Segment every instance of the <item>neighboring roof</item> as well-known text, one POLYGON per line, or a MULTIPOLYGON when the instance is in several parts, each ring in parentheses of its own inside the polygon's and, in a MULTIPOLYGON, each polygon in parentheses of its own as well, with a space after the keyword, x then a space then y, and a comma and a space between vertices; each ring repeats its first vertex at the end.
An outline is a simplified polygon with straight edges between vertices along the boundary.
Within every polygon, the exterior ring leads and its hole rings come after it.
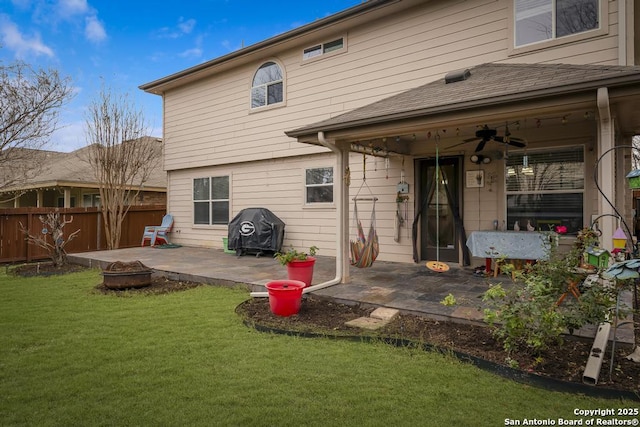
POLYGON ((323 131, 331 131, 398 120, 416 118, 430 115, 486 106, 494 106, 502 103, 528 100, 557 95, 564 95, 592 90, 602 87, 610 87, 640 84, 640 66, 613 66, 550 64, 510 64, 488 63, 469 68, 470 75, 467 79, 447 84, 444 77, 438 80, 325 120, 293 130, 285 132, 289 137, 299 137, 323 131))
MULTIPOLYGON (((48 188, 60 186, 71 187, 98 188, 93 171, 86 158, 86 153, 89 147, 84 147, 69 153, 51 151, 35 150, 39 156, 43 156, 42 169, 37 176, 29 179, 18 186, 3 188, 2 192, 42 188, 48 188)), ((145 189, 152 191, 166 191, 167 177, 160 160, 158 164, 154 169, 149 179, 145 184, 145 189)), ((161 150, 161 139, 153 137, 141 137, 140 142, 156 144, 161 150)))
POLYGON ((190 76, 240 57, 245 56, 270 46, 276 45, 322 28, 330 26, 346 20, 366 13, 385 5, 393 3, 398 3, 398 0, 367 0, 360 4, 294 29, 222 56, 148 83, 140 85, 139 89, 152 93, 158 94, 162 93, 162 86, 182 80, 190 76))

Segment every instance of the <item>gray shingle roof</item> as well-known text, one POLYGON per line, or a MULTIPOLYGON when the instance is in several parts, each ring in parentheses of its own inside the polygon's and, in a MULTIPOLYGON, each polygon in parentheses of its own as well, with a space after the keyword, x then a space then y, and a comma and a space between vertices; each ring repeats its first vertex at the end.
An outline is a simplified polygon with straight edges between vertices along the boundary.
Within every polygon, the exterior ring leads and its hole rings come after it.
MULTIPOLYGON (((98 187, 92 168, 87 160, 87 153, 88 147, 84 147, 69 153, 39 150, 34 150, 44 159, 41 163, 42 169, 36 177, 31 178, 17 187, 13 187, 3 188, 3 191, 13 191, 25 188, 35 188, 41 186, 57 185, 60 183, 67 185, 74 183, 80 186, 98 187)), ((167 177, 166 173, 163 169, 161 159, 154 168, 149 179, 145 184, 145 188, 154 187, 166 188, 167 184, 167 177)), ((142 143, 157 144, 159 151, 161 148, 161 143, 155 137, 143 137, 138 140, 142 143)))
POLYGON ((610 66, 555 64, 510 64, 488 63, 470 68, 470 77, 465 80, 447 84, 444 77, 438 80, 322 121, 287 132, 287 136, 298 137, 322 131, 336 130, 356 126, 416 117, 473 107, 492 105, 503 102, 520 101, 554 95, 575 93, 605 86, 612 87, 618 85, 640 84, 640 66, 610 66))

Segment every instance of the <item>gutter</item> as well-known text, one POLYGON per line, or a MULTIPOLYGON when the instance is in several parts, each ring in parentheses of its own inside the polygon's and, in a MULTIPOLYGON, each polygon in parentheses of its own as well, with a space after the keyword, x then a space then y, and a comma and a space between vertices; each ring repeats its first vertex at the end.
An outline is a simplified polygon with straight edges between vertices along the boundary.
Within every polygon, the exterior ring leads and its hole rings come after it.
MULTIPOLYGON (((343 260, 345 256, 345 245, 343 245, 343 237, 345 234, 345 228, 343 218, 347 218, 344 214, 344 198, 343 172, 345 169, 345 154, 335 144, 326 140, 323 132, 318 132, 318 140, 321 144, 335 153, 337 160, 337 169, 334 175, 334 183, 338 183, 336 194, 337 198, 336 227, 336 274, 334 278, 329 281, 307 287, 303 289, 303 294, 312 292, 339 284, 343 281, 344 275, 343 260)), ((251 292, 250 297, 269 297, 268 292, 251 292)), ((346 158, 349 158, 347 153, 346 158)))
MULTIPOLYGON (((50 181, 37 182, 21 186, 7 187, 0 190, 0 194, 12 192, 16 192, 40 190, 68 187, 74 188, 93 189, 98 189, 100 184, 90 182, 80 181, 50 180, 50 181)), ((141 191, 166 192, 168 188, 159 186, 149 186, 145 185, 141 191)), ((138 187, 135 185, 126 185, 127 189, 135 190, 138 187)))

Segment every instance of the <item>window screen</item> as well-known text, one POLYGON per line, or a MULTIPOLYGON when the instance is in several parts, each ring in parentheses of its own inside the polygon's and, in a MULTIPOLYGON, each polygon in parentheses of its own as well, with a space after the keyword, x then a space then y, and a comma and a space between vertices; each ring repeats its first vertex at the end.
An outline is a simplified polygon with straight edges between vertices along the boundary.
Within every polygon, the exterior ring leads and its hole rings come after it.
POLYGON ((510 152, 506 164, 507 220, 509 229, 513 229, 517 220, 521 230, 526 230, 528 225, 540 231, 548 231, 559 225, 565 225, 570 233, 578 232, 583 226, 584 184, 584 155, 582 146, 567 149, 516 153, 510 152))

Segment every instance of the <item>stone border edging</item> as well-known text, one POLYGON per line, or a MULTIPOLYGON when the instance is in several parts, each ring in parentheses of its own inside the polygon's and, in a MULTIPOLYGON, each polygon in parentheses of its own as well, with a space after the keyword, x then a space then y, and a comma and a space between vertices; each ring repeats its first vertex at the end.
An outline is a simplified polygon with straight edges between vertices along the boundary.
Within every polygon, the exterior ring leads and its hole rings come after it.
POLYGON ((513 381, 553 391, 577 394, 593 397, 611 399, 624 399, 636 401, 640 401, 640 394, 624 390, 620 390, 564 381, 518 370, 490 361, 455 350, 443 348, 427 343, 419 343, 406 339, 380 336, 380 337, 364 335, 337 335, 333 334, 285 330, 261 325, 243 318, 243 324, 258 331, 307 338, 324 338, 371 342, 378 341, 397 347, 413 347, 420 348, 424 351, 435 352, 446 355, 453 355, 460 361, 469 363, 483 370, 513 381))

